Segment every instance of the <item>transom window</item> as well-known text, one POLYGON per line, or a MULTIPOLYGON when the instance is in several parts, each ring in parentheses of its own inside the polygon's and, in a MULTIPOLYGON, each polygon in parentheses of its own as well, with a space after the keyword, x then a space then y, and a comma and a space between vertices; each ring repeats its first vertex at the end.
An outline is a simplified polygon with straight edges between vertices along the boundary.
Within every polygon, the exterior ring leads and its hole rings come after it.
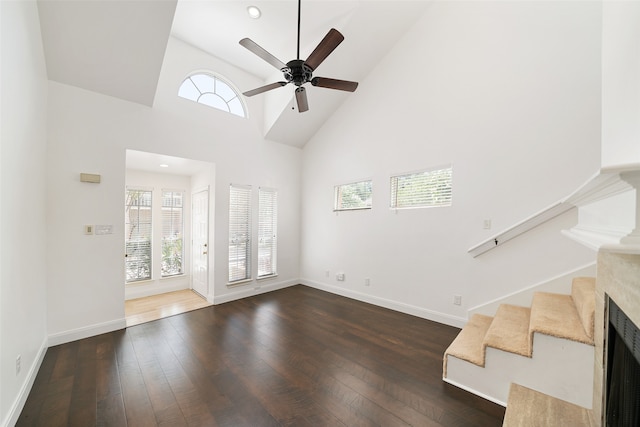
POLYGON ((202 104, 242 117, 246 117, 246 112, 237 92, 227 83, 218 77, 208 74, 199 73, 186 78, 181 85, 178 92, 178 96, 202 104))
POLYGON ((372 181, 370 180, 352 183, 345 184, 334 187, 334 211, 366 209, 372 209, 372 181))
POLYGON ((452 202, 452 166, 445 166, 447 167, 435 168, 391 177, 390 187, 391 189, 390 204, 391 208, 410 208, 451 206, 452 202))

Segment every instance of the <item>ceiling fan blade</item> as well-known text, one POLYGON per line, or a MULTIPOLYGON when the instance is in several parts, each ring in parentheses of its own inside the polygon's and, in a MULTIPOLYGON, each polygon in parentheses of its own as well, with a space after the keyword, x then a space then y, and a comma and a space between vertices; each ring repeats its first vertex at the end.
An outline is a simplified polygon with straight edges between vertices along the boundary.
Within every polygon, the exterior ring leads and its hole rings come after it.
POLYGON ((249 38, 244 38, 238 43, 272 65, 279 70, 281 70, 287 67, 284 63, 263 48, 249 38))
POLYGON ((270 90, 285 86, 288 82, 284 82, 280 82, 272 83, 252 90, 244 92, 243 95, 250 97, 270 90))
POLYGON ((352 92, 356 90, 358 86, 357 82, 341 80, 334 79, 322 77, 315 77, 311 80, 311 84, 314 86, 352 92))
POLYGON ((320 65, 335 48, 344 40, 344 36, 336 29, 332 28, 309 56, 305 62, 313 71, 320 65))
POLYGON ((295 90, 295 94, 298 107, 298 110, 300 113, 308 111, 309 107, 308 105, 308 101, 305 88, 300 86, 295 90))

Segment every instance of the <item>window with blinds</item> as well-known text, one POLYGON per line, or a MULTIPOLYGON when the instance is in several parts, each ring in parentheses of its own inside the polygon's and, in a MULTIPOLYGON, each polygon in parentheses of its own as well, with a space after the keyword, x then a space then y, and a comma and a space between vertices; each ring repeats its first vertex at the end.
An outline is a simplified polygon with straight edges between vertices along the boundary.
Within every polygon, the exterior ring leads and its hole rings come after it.
POLYGON ((250 262, 251 254, 251 186, 240 186, 231 184, 230 189, 229 222, 229 283, 250 279, 251 277, 251 266, 250 262))
POLYGON ((125 265, 126 283, 151 279, 151 259, 152 251, 151 247, 152 227, 152 191, 148 190, 134 189, 127 189, 125 201, 125 265))
POLYGON ((277 210, 277 191, 273 189, 259 188, 258 239, 258 278, 275 275, 277 274, 277 210))
POLYGON ((391 177, 391 208, 409 208, 450 206, 452 203, 452 166, 434 169, 391 177))
POLYGON ((183 259, 184 255, 183 242, 183 191, 162 190, 162 205, 161 209, 162 223, 161 276, 165 277, 183 274, 183 259))
POLYGON ((335 187, 334 192, 334 211, 366 209, 371 209, 372 205, 372 180, 364 181, 340 185, 335 187))

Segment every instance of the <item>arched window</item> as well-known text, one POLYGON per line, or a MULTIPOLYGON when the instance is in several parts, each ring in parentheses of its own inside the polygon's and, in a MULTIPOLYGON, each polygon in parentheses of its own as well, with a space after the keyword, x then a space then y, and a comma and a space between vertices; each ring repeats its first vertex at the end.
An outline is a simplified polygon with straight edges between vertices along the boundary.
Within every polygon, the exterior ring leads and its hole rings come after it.
POLYGON ((190 76, 185 79, 181 85, 178 92, 178 96, 242 117, 246 117, 245 108, 239 97, 238 93, 227 83, 218 77, 210 74, 199 73, 190 76))

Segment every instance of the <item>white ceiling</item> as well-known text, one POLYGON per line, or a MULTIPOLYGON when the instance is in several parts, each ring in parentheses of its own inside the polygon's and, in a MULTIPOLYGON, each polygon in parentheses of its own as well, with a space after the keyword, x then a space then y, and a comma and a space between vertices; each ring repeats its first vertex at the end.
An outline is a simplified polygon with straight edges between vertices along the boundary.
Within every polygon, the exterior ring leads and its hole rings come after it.
MULTIPOLYGON (((240 38, 249 37, 285 63, 296 57, 297 31, 297 0, 270 1, 214 0, 39 0, 38 4, 48 75, 50 79, 152 107, 168 37, 172 35, 264 80, 265 84, 283 79, 281 73, 272 66, 238 44, 240 38), (249 5, 256 5, 262 10, 262 17, 256 20, 249 17, 246 10, 249 5)), ((345 40, 322 64, 314 75, 362 82, 358 90, 365 90, 362 81, 395 43, 428 7, 428 1, 336 0, 302 0, 300 57, 305 59, 332 26, 344 34, 345 40)), ((301 114, 293 109, 293 86, 289 85, 258 97, 271 97, 267 105, 275 111, 264 116, 278 117, 266 127, 265 138, 295 146, 303 146, 347 97, 358 95, 307 85, 310 111, 301 114)), ((224 76, 233 81, 234 76, 224 76)))
POLYGON ((38 5, 44 51, 49 79, 107 95, 150 106, 152 105, 174 14, 176 1, 168 1, 39 0, 38 5))
POLYGON ((138 170, 147 172, 188 176, 192 176, 212 168, 214 164, 207 162, 182 158, 154 153, 145 152, 133 150, 126 150, 126 169, 138 170))

